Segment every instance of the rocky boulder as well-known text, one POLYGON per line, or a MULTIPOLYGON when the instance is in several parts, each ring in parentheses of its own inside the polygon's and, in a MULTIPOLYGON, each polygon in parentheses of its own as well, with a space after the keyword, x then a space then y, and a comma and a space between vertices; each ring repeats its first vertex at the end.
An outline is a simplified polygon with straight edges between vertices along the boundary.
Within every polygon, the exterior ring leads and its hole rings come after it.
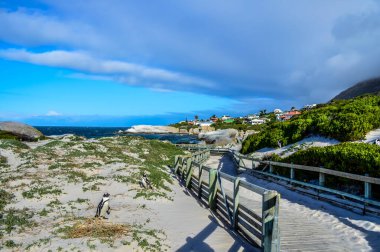
POLYGON ((18 136, 21 140, 30 141, 35 141, 40 138, 44 135, 38 130, 33 127, 26 124, 15 122, 0 122, 0 131, 6 132, 16 136, 17 138, 18 136))
POLYGON ((207 144, 213 144, 222 146, 225 145, 229 144, 233 144, 237 142, 238 131, 235 129, 223 129, 225 130, 220 130, 203 133, 199 133, 198 137, 200 140, 204 140, 207 144))
POLYGON ((168 126, 160 126, 142 125, 135 125, 137 126, 133 126, 129 129, 124 132, 127 133, 138 133, 143 134, 141 133, 148 134, 164 134, 175 133, 179 133, 179 129, 174 127, 168 126))

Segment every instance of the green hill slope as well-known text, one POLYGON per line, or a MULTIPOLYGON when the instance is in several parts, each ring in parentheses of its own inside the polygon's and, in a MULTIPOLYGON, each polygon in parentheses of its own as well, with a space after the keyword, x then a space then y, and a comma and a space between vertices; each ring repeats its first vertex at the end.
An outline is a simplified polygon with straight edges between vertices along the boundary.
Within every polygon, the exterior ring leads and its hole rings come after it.
POLYGON ((259 133, 248 137, 243 143, 242 150, 243 154, 249 153, 265 147, 277 147, 279 141, 284 146, 301 140, 309 135, 320 135, 336 139, 342 141, 350 141, 363 139, 366 133, 372 130, 380 127, 380 96, 368 95, 347 100, 336 100, 324 105, 320 105, 316 108, 309 111, 305 111, 299 116, 288 121, 282 122, 275 122, 270 124, 259 133))

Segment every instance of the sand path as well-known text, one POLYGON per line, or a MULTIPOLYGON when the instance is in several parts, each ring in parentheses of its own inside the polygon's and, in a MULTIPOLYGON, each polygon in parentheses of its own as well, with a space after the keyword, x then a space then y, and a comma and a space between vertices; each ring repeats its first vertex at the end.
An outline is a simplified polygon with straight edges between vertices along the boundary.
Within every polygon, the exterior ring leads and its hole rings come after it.
POLYGON ((188 191, 184 186, 178 184, 172 187, 174 194, 174 199, 171 203, 158 205, 157 219, 159 226, 163 226, 171 246, 171 251, 254 251, 254 248, 226 227, 214 217, 212 213, 197 201, 188 191))

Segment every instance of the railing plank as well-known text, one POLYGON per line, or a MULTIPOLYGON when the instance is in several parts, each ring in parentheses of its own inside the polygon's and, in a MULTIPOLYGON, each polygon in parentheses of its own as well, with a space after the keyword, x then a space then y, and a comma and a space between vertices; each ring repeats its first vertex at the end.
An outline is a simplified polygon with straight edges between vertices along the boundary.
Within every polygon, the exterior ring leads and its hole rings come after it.
POLYGON ((261 161, 261 163, 266 164, 270 164, 281 167, 292 168, 300 170, 303 170, 315 172, 322 173, 339 177, 355 180, 363 182, 366 182, 374 184, 379 184, 380 186, 380 178, 370 177, 355 174, 338 171, 319 167, 308 166, 302 165, 283 163, 279 162, 267 161, 261 161))

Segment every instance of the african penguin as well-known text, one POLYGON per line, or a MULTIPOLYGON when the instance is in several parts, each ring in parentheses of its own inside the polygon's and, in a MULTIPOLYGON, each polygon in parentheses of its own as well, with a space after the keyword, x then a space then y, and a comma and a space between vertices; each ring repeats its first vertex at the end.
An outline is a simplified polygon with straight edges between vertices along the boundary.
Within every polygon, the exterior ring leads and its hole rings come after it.
POLYGON ((151 183, 148 178, 146 173, 144 172, 140 182, 140 186, 146 188, 148 188, 152 189, 151 183))
POLYGON ((109 198, 110 194, 109 193, 105 193, 102 199, 98 205, 95 217, 101 217, 105 219, 107 219, 106 214, 110 214, 109 198))

